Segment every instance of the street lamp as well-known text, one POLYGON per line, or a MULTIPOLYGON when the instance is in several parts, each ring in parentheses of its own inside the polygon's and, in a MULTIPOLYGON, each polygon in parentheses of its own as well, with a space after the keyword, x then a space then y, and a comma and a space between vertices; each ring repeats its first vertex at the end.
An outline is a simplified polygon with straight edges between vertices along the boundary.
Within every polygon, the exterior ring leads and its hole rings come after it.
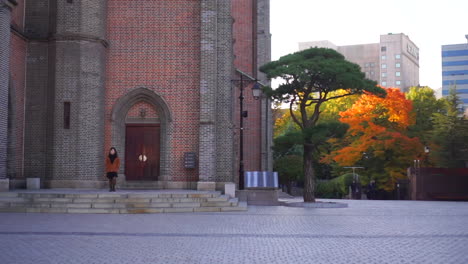
POLYGON ((352 194, 352 198, 354 195, 354 197, 358 196, 355 194, 359 193, 360 189, 358 186, 359 178, 357 174, 355 173, 355 169, 364 169, 364 167, 352 166, 348 166, 350 167, 342 167, 345 168, 351 168, 353 171, 353 183, 355 188, 354 192, 356 192, 352 194))
POLYGON ((356 180, 357 182, 358 178, 358 177, 356 173, 355 174, 355 169, 364 169, 364 167, 348 166, 350 167, 342 167, 345 168, 351 168, 353 171, 353 180, 356 180))
POLYGON ((424 146, 424 151, 425 153, 424 158, 424 162, 426 167, 429 167, 429 156, 430 148, 428 146, 424 146))
POLYGON ((243 136, 244 125, 243 118, 248 117, 248 112, 244 110, 243 102, 244 98, 244 83, 248 84, 253 82, 254 84, 252 88, 252 95, 255 100, 258 100, 261 96, 262 91, 261 88, 263 86, 258 80, 239 70, 236 71, 240 74, 240 80, 230 80, 234 83, 239 83, 240 91, 239 101, 240 103, 240 138, 239 161, 239 191, 244 189, 244 147, 244 141, 243 136))
POLYGON ((262 93, 261 86, 261 84, 257 82, 256 81, 252 88, 252 93, 255 100, 258 100, 260 97, 262 93))

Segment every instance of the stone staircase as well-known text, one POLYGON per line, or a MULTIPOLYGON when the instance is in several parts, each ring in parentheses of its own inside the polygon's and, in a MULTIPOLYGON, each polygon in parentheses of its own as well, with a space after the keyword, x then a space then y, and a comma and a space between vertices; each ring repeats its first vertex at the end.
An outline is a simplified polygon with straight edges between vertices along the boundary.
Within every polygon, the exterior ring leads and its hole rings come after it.
POLYGON ((121 214, 154 213, 199 212, 221 212, 244 211, 248 210, 246 202, 239 202, 237 198, 231 198, 218 192, 184 191, 170 191, 166 190, 156 191, 119 191, 112 193, 101 191, 79 191, 75 190, 61 191, 48 190, 28 191, 24 190, 18 191, 0 192, 0 212, 35 213, 98 213, 121 214))
POLYGON ((122 191, 122 189, 129 190, 160 190, 164 189, 164 186, 162 182, 154 181, 135 181, 119 182, 118 180, 117 185, 122 191))

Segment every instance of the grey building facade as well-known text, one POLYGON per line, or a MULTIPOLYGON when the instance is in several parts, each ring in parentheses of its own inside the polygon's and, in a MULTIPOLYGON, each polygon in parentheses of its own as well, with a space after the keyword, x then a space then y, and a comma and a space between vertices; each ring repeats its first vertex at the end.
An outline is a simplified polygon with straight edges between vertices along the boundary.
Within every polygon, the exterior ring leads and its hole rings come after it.
POLYGON ((321 41, 305 42, 299 43, 299 49, 301 50, 312 47, 324 47, 334 49, 344 55, 346 59, 359 65, 368 78, 378 82, 381 85, 385 87, 396 87, 405 92, 410 87, 419 85, 419 49, 404 33, 396 34, 380 35, 380 43, 361 44, 355 45, 337 46, 328 41, 321 41))
POLYGON ((12 104, 9 101, 10 79, 10 66, 9 62, 10 54, 10 25, 12 9, 17 5, 17 2, 13 0, 0 0, 0 42, 1 40, 0 49, 0 189, 7 189, 9 185, 9 180, 7 177, 8 143, 9 111, 9 104, 12 104))

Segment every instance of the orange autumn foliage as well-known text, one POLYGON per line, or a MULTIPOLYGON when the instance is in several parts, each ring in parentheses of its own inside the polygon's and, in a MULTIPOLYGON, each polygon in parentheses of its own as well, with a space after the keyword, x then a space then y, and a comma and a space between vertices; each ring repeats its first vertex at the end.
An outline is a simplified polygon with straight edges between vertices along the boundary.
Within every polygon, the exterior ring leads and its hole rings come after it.
POLYGON ((412 106, 412 102, 406 99, 404 94, 398 88, 386 88, 387 96, 384 98, 376 96, 372 94, 365 94, 349 109, 340 113, 340 121, 350 126, 344 141, 334 143, 340 147, 322 160, 329 163, 333 160, 341 166, 349 166, 354 165, 363 159, 363 152, 371 156, 379 168, 372 168, 380 173, 382 181, 381 183, 386 190, 392 190, 397 179, 406 178, 406 168, 410 166, 412 161, 421 154, 423 147, 418 138, 410 138, 405 134, 408 127, 415 123, 415 117, 411 114, 412 106))

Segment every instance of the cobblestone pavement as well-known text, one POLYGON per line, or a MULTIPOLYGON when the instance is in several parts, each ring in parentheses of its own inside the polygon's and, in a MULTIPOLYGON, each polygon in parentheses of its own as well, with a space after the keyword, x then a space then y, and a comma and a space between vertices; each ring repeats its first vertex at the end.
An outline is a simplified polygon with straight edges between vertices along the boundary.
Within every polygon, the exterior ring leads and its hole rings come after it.
POLYGON ((248 212, 230 213, 187 213, 136 215, 23 214, 15 213, 0 213, 0 263, 133 263, 352 263, 468 263, 468 202, 380 201, 339 201, 348 203, 348 208, 325 209, 297 208, 278 206, 250 206, 248 212))

